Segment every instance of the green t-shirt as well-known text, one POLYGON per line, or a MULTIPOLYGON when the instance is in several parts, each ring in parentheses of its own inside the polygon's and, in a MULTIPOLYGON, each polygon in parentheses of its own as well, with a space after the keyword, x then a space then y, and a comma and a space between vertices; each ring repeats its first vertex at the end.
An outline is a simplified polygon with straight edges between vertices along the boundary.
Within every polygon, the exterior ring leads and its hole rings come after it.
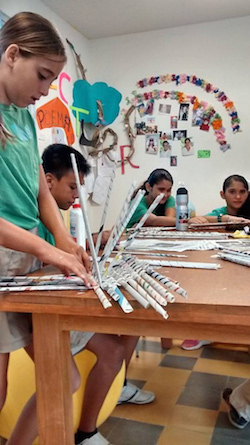
POLYGON ((11 140, 7 140, 5 148, 0 145, 0 216, 20 227, 28 230, 32 229, 38 225, 38 206, 37 199, 39 188, 39 165, 41 161, 38 151, 36 133, 34 123, 28 110, 23 108, 19 108, 13 105, 6 105, 0 104, 0 112, 5 128, 14 136, 11 140))
POLYGON ((44 225, 41 220, 39 220, 38 231, 38 233, 39 237, 40 237, 52 245, 55 246, 55 241, 54 237, 51 233, 44 225))
MULTIPOLYGON (((127 226, 127 228, 131 228, 132 227, 137 223, 139 222, 142 217, 147 211, 149 207, 147 203, 146 198, 147 197, 143 196, 138 206, 129 222, 127 226)), ((167 200, 165 204, 165 210, 168 208, 175 208, 175 200, 171 195, 167 200)), ((156 215, 157 215, 157 207, 152 213, 156 215)))
POLYGON ((204 216, 215 216, 217 217, 221 215, 227 215, 228 213, 227 206, 223 206, 223 207, 215 209, 209 213, 208 213, 204 216))

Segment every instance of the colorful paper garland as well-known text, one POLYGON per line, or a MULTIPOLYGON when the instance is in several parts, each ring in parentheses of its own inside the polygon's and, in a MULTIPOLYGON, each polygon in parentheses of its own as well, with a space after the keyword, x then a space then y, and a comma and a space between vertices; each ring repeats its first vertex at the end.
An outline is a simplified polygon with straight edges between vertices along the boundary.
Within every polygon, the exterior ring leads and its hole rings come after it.
POLYGON ((164 74, 166 75, 153 76, 149 78, 145 78, 137 82, 137 88, 143 88, 147 86, 150 86, 156 83, 158 84, 165 83, 175 82, 176 85, 183 84, 189 82, 196 86, 203 88, 207 93, 213 93, 216 99, 223 104, 227 112, 231 118, 231 126, 234 133, 241 131, 240 125, 240 120, 236 109, 233 101, 231 101, 225 93, 225 92, 214 86, 214 85, 207 81, 194 75, 188 75, 184 73, 180 74, 164 74))

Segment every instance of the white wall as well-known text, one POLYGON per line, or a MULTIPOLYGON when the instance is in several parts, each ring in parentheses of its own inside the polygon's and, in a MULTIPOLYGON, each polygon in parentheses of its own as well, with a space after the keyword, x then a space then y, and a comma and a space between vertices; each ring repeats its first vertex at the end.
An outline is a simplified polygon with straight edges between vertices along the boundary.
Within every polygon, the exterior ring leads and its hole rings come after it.
MULTIPOLYGON (((211 149, 211 159, 199 159, 195 156, 182 158, 180 148, 175 150, 178 157, 178 167, 169 167, 169 159, 162 159, 158 156, 146 155, 142 136, 136 139, 136 152, 132 159, 133 163, 139 165, 140 169, 134 169, 129 166, 125 167, 125 175, 122 176, 119 167, 112 197, 113 205, 108 218, 108 224, 112 224, 119 210, 119 204, 123 199, 129 186, 134 178, 139 182, 145 179, 152 170, 160 166, 169 170, 175 179, 174 194, 179 181, 184 181, 189 190, 190 197, 200 215, 224 204, 219 195, 223 180, 230 174, 238 173, 250 178, 249 115, 250 93, 249 83, 250 67, 250 17, 248 17, 169 29, 90 41, 90 67, 89 74, 92 81, 103 80, 123 93, 122 107, 125 106, 125 99, 136 87, 136 82, 145 77, 169 73, 181 73, 194 74, 209 81, 224 91, 235 104, 241 120, 242 133, 232 134, 230 119, 223 106, 210 94, 204 92, 201 88, 193 86, 189 83, 176 87, 174 83, 158 85, 160 89, 169 90, 180 90, 211 103, 223 118, 227 139, 233 148, 224 153, 220 149, 211 128, 208 133, 193 127, 192 134, 196 149, 211 149)), ((119 135, 119 146, 128 143, 123 127, 121 115, 113 126, 119 135)), ((170 101, 173 110, 178 108, 175 101, 170 101)), ((158 88, 156 84, 151 89, 158 88)), ((96 214, 101 212, 98 208, 96 214)), ((138 19, 143 20, 143 15, 138 19)))

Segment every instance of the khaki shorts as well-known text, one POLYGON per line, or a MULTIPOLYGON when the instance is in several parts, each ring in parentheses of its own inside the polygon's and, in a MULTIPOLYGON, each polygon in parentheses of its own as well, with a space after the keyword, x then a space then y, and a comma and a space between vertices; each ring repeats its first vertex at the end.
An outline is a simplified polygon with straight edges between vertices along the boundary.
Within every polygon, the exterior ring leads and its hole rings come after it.
POLYGON ((91 338, 93 337, 94 333, 90 332, 75 331, 71 331, 70 334, 71 351, 72 355, 76 355, 77 354, 84 349, 91 338))
MULTIPOLYGON (((13 351, 29 345, 31 343, 32 329, 32 325, 31 314, 22 313, 0 312, 0 353, 5 353, 13 351)), ((36 257, 25 253, 12 250, 0 246, 0 275, 5 276, 24 275, 40 268, 41 264, 36 257)), ((37 234, 37 229, 34 229, 30 231, 37 234)))
MULTIPOLYGON (((32 315, 25 313, 0 312, 0 353, 7 353, 27 346, 31 343, 32 335, 32 315)), ((0 246, 0 276, 6 276, 25 275, 41 268, 41 264, 36 257, 31 255, 5 248, 0 246)), ((73 331, 70 333, 71 349, 72 355, 75 355, 85 348, 88 342, 95 333, 87 332, 73 331)), ((37 228, 30 231, 35 234, 37 234, 37 228)))

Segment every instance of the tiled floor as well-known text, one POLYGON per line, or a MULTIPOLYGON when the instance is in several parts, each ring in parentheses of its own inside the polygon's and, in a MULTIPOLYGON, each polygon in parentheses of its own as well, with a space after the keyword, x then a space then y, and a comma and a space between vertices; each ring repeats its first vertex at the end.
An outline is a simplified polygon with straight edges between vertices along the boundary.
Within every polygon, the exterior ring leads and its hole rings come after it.
POLYGON ((145 389, 154 391, 157 399, 151 404, 142 406, 130 405, 121 405, 116 408, 111 416, 100 429, 102 433, 113 445, 237 445, 250 445, 250 426, 243 430, 239 430, 231 426, 228 420, 226 408, 221 401, 221 390, 226 387, 235 387, 250 376, 250 356, 247 348, 239 346, 216 344, 204 347, 197 351, 185 351, 180 348, 181 341, 175 340, 171 349, 162 351, 160 340, 155 338, 142 338, 139 343, 139 357, 133 357, 129 368, 128 377, 132 382, 145 389))

